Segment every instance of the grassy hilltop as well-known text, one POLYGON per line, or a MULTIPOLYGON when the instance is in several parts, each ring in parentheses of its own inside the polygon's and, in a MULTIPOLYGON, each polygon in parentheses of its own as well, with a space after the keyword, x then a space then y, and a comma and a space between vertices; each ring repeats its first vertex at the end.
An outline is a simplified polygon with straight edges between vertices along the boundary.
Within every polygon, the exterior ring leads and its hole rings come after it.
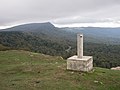
POLYGON ((117 71, 106 69, 95 67, 93 72, 86 73, 80 72, 75 72, 66 70, 66 61, 64 60, 60 57, 51 56, 37 53, 27 52, 29 51, 23 51, 11 50, 9 51, 0 51, 0 90, 120 90, 120 71, 117 71))

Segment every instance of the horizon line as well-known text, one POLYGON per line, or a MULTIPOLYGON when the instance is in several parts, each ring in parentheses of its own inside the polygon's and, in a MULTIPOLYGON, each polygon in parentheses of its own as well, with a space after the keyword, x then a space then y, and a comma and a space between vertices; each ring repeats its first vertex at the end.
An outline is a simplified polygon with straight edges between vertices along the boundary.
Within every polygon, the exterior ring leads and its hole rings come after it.
MULTIPOLYGON (((61 28, 81 28, 90 27, 103 28, 120 28, 120 24, 108 23, 80 23, 66 24, 55 24, 51 22, 50 23, 52 24, 56 27, 61 28), (107 25, 106 26, 106 24, 107 24, 107 25)), ((35 24, 39 23, 37 24, 42 23, 47 23, 49 22, 28 22, 26 23, 22 23, 10 25, 6 26, 8 25, 4 26, 0 26, 1 31, 3 29, 5 29, 12 28, 18 26, 28 24, 35 24)))

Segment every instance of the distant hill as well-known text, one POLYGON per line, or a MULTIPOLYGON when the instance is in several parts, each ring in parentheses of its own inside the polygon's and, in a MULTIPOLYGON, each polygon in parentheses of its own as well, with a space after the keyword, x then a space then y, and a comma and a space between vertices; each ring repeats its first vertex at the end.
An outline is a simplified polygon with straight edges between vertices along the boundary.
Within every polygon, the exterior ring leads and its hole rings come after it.
POLYGON ((72 41, 75 41, 76 37, 76 34, 79 33, 83 33, 85 38, 85 42, 101 43, 114 44, 120 44, 120 28, 107 28, 91 27, 84 27, 68 28, 58 28, 54 26, 54 25, 49 22, 45 22, 47 23, 35 23, 25 24, 21 25, 6 29, 0 30, 0 32, 5 31, 17 31, 27 33, 31 33, 37 36, 42 36, 42 37, 50 39, 50 38, 52 39, 56 39, 57 42, 57 39, 62 39, 60 40, 64 39, 62 40, 66 39, 68 40, 68 39, 72 41))
POLYGON ((101 37, 99 38, 103 37, 116 38, 120 38, 120 28, 107 28, 93 27, 78 27, 74 28, 61 28, 64 30, 70 31, 76 33, 82 33, 86 35, 97 37, 101 37))
POLYGON ((64 60, 60 57, 52 56, 36 53, 25 51, 21 51, 14 50, 10 51, 0 51, 0 90, 18 90, 16 89, 23 90, 119 90, 120 88, 120 72, 108 69, 94 67, 94 71, 92 71, 88 73, 78 72, 70 71, 66 70, 66 61, 64 60))
POLYGON ((55 30, 56 29, 53 24, 49 23, 51 22, 48 22, 44 23, 32 23, 20 25, 13 27, 5 29, 2 30, 5 31, 25 31, 23 32, 28 31, 33 31, 34 32, 42 30, 55 30))
POLYGON ((40 35, 38 36, 42 35, 46 36, 47 39, 49 37, 52 38, 52 39, 55 38, 53 39, 58 38, 64 37, 62 38, 67 37, 69 37, 69 35, 72 36, 70 35, 74 36, 69 32, 69 33, 66 31, 61 31, 60 28, 55 27, 54 25, 49 22, 45 22, 47 23, 35 23, 25 24, 17 26, 14 27, 1 30, 0 29, 1 33, 3 31, 14 31, 25 32, 29 33, 30 32, 35 34, 36 35, 40 35))

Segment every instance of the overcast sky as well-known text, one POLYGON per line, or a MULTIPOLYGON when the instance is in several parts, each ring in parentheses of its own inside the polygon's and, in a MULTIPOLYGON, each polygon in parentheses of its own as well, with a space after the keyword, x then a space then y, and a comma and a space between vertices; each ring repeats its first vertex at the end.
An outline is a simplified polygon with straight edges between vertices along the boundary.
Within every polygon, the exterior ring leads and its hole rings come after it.
POLYGON ((24 23, 47 22, 51 22, 55 25, 61 27, 65 27, 67 26, 72 27, 85 26, 106 27, 120 27, 120 0, 0 0, 0 28, 3 28, 8 26, 20 24, 24 23))

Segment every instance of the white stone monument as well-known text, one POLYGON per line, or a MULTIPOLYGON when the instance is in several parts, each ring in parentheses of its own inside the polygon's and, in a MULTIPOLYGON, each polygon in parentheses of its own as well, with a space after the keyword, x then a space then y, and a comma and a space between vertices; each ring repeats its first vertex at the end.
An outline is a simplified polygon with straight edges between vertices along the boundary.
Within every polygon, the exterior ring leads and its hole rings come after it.
POLYGON ((89 71, 93 69, 93 57, 91 56, 83 56, 83 34, 77 34, 77 55, 75 55, 67 59, 67 69, 69 70, 82 71, 88 72, 89 71))

